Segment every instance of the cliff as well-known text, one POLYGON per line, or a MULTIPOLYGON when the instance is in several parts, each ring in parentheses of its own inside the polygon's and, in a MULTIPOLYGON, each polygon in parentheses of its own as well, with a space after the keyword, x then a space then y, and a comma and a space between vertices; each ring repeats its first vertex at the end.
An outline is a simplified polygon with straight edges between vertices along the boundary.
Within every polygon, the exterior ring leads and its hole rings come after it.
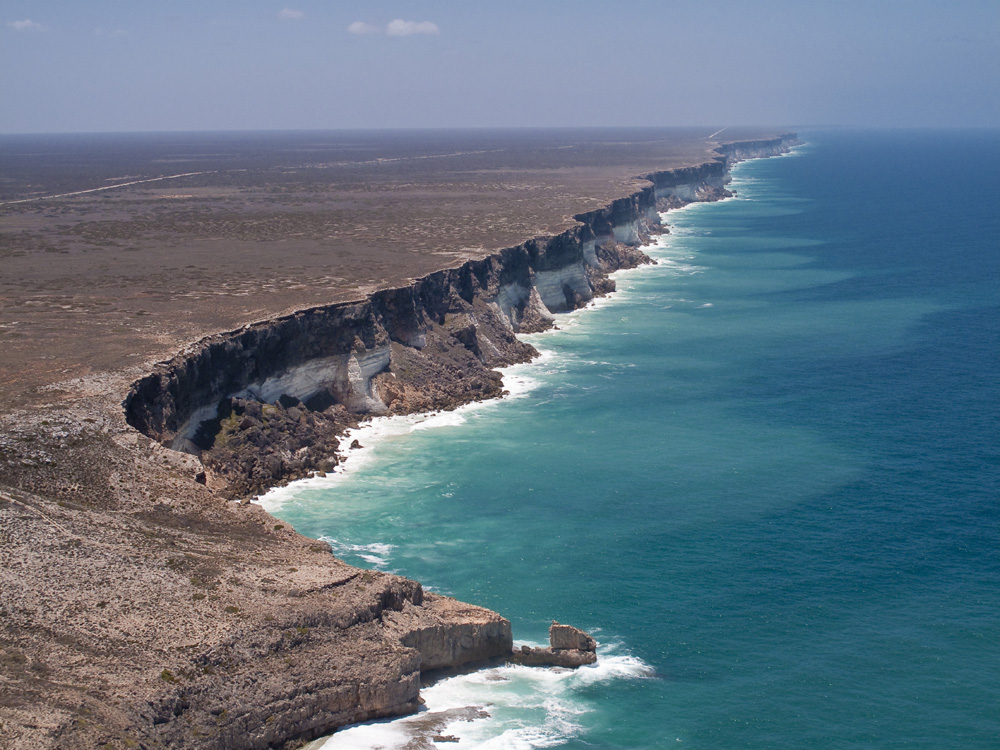
POLYGON ((701 165, 646 174, 650 185, 601 209, 574 216, 579 225, 556 236, 538 238, 418 279, 406 286, 378 291, 363 300, 308 309, 213 336, 197 343, 134 384, 123 403, 129 425, 169 447, 203 456, 209 485, 231 496, 242 496, 318 471, 330 471, 337 463, 338 435, 364 417, 452 408, 463 403, 502 395, 502 384, 494 368, 530 360, 537 352, 516 338, 517 333, 540 331, 554 324, 554 314, 580 307, 615 287, 608 273, 650 261, 638 247, 661 228, 659 210, 728 196, 729 168, 735 161, 786 152, 795 136, 725 144, 717 157, 701 165))
POLYGON ((637 247, 648 233, 661 230, 656 207, 723 196, 732 160, 781 153, 791 141, 783 138, 730 148, 703 165, 649 175, 648 186, 601 209, 577 216, 578 225, 555 237, 537 238, 350 303, 315 307, 203 339, 133 383, 119 412, 83 399, 54 410, 0 414, 0 748, 277 748, 329 732, 344 724, 416 710, 421 672, 463 666, 511 654, 510 624, 497 613, 423 592, 419 584, 394 576, 351 568, 333 558, 327 545, 300 536, 253 504, 223 501, 219 495, 241 498, 282 481, 334 467, 343 427, 372 415, 445 408, 503 393, 496 367, 535 355, 516 335, 552 326, 556 316, 612 289, 611 270, 648 261, 637 247))

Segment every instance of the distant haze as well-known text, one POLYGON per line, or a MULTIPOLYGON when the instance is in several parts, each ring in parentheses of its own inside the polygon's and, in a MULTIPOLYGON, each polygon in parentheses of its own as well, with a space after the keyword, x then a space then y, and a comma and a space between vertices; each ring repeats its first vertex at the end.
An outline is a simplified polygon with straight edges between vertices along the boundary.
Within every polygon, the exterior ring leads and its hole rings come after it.
POLYGON ((5 0, 0 11, 0 133, 38 132, 445 127, 692 125, 1000 126, 1000 2, 996 0, 849 0, 808 2, 784 0, 633 0, 627 3, 592 0, 448 0, 365 2, 358 0, 244 0, 82 3, 75 0, 5 0))

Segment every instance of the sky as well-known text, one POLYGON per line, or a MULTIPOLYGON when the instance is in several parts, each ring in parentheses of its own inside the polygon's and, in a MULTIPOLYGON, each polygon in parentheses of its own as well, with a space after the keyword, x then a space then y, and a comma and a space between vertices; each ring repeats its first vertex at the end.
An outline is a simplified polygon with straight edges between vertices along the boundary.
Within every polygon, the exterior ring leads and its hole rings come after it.
POLYGON ((166 0, 4 0, 0 7, 0 133, 387 128, 716 125, 901 127, 1000 127, 1000 0, 425 0, 166 0))

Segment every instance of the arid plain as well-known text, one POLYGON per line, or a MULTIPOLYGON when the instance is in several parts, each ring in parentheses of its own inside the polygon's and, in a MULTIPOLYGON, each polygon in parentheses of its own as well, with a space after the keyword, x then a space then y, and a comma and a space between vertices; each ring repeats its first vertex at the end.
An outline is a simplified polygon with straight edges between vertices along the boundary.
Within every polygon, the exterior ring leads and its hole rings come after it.
POLYGON ((52 140, 6 137, 0 159, 0 402, 5 407, 44 403, 92 391, 85 379, 116 372, 138 376, 150 362, 172 356, 180 347, 203 336, 304 307, 352 299, 535 237, 556 234, 574 224, 573 215, 599 208, 645 184, 641 174, 705 162, 717 142, 763 137, 767 132, 729 129, 710 140, 711 128, 675 130, 543 131, 305 134, 292 140, 274 133, 167 137, 162 143, 136 135, 134 149, 108 157, 98 136, 84 137, 84 159, 70 135, 52 140), (169 178, 55 198, 45 197, 157 178, 169 178))

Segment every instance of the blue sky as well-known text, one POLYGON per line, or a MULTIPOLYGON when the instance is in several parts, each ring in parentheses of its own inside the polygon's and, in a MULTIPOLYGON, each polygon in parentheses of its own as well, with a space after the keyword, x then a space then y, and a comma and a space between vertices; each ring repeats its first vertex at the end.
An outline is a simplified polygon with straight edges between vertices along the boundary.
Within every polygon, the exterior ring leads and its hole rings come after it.
POLYGON ((0 132, 45 132, 408 127, 703 125, 1000 126, 1000 0, 812 0, 659 0, 531 0, 449 0, 362 2, 351 0, 219 0, 148 2, 141 0, 5 0, 0 7, 0 132))

